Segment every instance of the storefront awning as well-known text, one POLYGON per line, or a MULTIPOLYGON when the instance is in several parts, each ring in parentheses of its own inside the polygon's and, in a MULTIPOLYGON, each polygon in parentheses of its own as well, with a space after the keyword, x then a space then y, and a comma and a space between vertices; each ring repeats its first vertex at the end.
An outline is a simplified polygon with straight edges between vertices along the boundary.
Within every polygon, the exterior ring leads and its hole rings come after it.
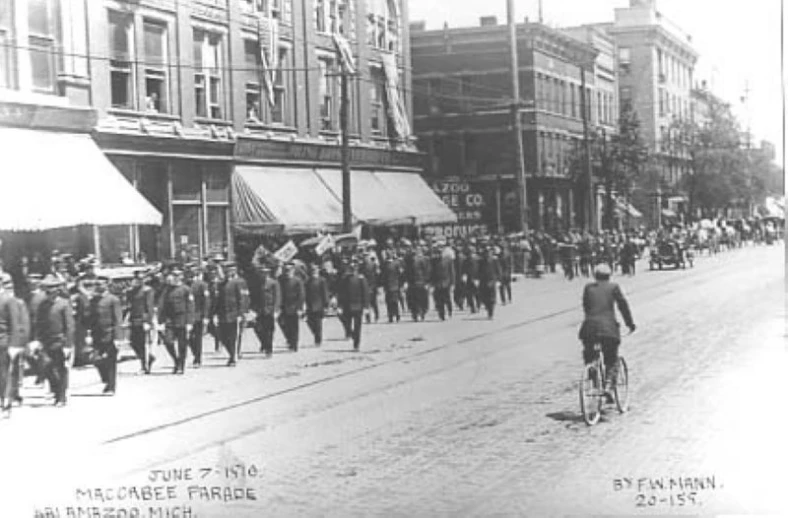
POLYGON ((379 179, 388 191, 391 202, 398 207, 401 215, 409 217, 414 224, 422 225, 457 222, 457 218, 454 212, 446 206, 436 194, 418 174, 414 173, 384 172, 374 172, 375 176, 379 179))
MULTIPOLYGON (((389 191, 380 179, 372 171, 354 170, 351 174, 351 208, 354 215, 358 220, 371 225, 404 225, 412 223, 413 219, 408 212, 407 208, 399 205, 392 199, 389 191)), ((343 195, 341 170, 335 169, 317 169, 316 173, 338 200, 342 200, 343 195)))
POLYGON ((0 205, 0 230, 15 231, 37 231, 82 225, 161 225, 162 216, 123 176, 104 155, 89 135, 14 128, 0 128, 0 185, 3 195, 0 205))
POLYGON ((312 169, 281 168, 241 165, 236 167, 232 178, 234 217, 235 225, 242 230, 270 232, 313 233, 321 230, 340 231, 342 227, 342 203, 323 183, 312 169))
POLYGON ((616 198, 616 208, 623 214, 627 214, 634 218, 640 218, 644 215, 633 206, 625 200, 621 198, 616 198))

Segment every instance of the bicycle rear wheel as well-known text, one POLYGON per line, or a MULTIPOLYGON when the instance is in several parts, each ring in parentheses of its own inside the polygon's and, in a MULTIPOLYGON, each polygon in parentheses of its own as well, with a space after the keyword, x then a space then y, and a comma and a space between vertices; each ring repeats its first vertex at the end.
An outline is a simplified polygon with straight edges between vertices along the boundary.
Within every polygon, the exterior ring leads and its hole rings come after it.
POLYGON ((629 386, 628 367, 623 357, 619 356, 617 364, 617 370, 613 387, 615 403, 617 408, 620 413, 623 413, 627 411, 629 407, 629 386))
POLYGON ((581 409, 585 423, 590 426, 595 424, 599 421, 604 397, 603 382, 600 370, 595 363, 584 367, 580 382, 579 392, 581 409))

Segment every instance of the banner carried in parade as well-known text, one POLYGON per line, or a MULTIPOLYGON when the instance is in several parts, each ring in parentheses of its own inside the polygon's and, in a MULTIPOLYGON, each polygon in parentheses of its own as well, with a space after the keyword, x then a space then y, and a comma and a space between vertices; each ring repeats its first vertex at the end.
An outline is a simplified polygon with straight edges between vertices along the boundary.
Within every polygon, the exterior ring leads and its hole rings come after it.
POLYGON ((298 253, 298 248, 292 240, 290 240, 273 255, 278 260, 282 262, 286 262, 291 260, 298 253))
POLYGON ((315 248, 315 253, 319 256, 323 254, 334 247, 334 241, 331 235, 326 235, 328 236, 323 237, 319 243, 315 248))

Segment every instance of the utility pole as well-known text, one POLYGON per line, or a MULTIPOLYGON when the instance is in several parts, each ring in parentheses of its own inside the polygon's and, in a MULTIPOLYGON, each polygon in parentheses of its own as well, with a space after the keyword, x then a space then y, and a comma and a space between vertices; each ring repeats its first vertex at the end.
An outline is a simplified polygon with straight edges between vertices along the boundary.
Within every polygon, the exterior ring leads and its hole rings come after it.
POLYGON ((591 232, 596 232, 594 202, 594 188, 592 175, 590 142, 589 135, 589 123, 588 119, 589 115, 588 103, 586 85, 586 71, 584 66, 581 66, 581 97, 580 95, 583 126, 583 133, 586 179, 588 188, 587 197, 587 230, 591 232))
POLYGON ((341 73, 341 95, 340 116, 341 138, 341 158, 342 180, 343 229, 345 233, 350 233, 352 230, 351 189, 351 180, 349 140, 348 121, 349 103, 348 82, 348 72, 344 66, 342 66, 341 73))
POLYGON ((519 71, 517 48, 517 36, 514 12, 514 0, 507 0, 507 18, 509 33, 510 61, 512 81, 512 113, 517 166, 518 208, 520 229, 524 232, 528 230, 528 210, 524 152, 522 140, 522 126, 520 116, 519 71))

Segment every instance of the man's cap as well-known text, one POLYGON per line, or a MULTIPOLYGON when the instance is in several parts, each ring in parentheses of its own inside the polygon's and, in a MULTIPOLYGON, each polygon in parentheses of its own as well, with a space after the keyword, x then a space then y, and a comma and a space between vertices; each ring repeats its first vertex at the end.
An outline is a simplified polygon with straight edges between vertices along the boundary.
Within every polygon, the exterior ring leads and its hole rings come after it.
POLYGON ((212 260, 216 262, 220 262, 224 261, 224 256, 218 252, 211 257, 212 260))
POLYGON ((50 288, 59 287, 65 285, 64 281, 53 275, 48 275, 42 280, 41 284, 43 287, 50 288))
POLYGON ((594 270, 594 275, 597 276, 606 277, 610 277, 612 273, 610 267, 606 264, 602 263, 602 264, 597 265, 594 270))

